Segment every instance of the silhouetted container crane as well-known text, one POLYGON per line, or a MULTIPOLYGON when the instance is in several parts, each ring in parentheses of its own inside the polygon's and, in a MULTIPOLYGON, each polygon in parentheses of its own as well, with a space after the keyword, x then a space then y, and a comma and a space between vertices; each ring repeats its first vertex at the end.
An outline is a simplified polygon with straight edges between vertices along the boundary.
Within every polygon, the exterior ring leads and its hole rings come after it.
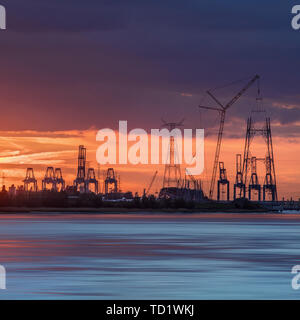
POLYGON ((77 176, 75 180, 74 181, 74 186, 76 190, 80 189, 80 191, 84 191, 85 193, 85 186, 86 168, 86 148, 82 145, 79 146, 78 159, 77 176))
POLYGON ((35 179, 34 172, 33 168, 27 168, 26 175, 25 179, 23 180, 24 184, 24 190, 27 191, 32 191, 37 192, 38 189, 37 184, 37 180, 35 179))
POLYGON ((47 190, 47 186, 50 185, 51 185, 51 190, 56 190, 56 182, 54 168, 52 167, 47 167, 45 175, 43 180, 42 181, 42 190, 47 190))
POLYGON ((241 158, 241 154, 237 154, 236 157, 236 175, 234 187, 234 199, 235 201, 238 197, 241 198, 245 198, 246 196, 246 187, 243 181, 242 169, 241 158))
POLYGON ((221 194, 222 192, 226 193, 226 198, 228 202, 230 198, 230 183, 227 177, 226 168, 225 170, 224 162, 219 162, 219 178, 217 188, 217 200, 220 201, 221 199, 221 194), (227 191, 224 191, 224 187, 225 185, 225 190, 227 191))
POLYGON ((85 181, 86 186, 86 190, 87 192, 91 192, 91 185, 95 186, 94 187, 94 191, 97 195, 98 193, 98 180, 96 178, 95 172, 94 168, 89 168, 88 170, 86 182, 85 181))
POLYGON ((105 194, 111 193, 117 193, 118 191, 118 182, 113 168, 108 168, 105 181, 104 180, 105 186, 105 194))

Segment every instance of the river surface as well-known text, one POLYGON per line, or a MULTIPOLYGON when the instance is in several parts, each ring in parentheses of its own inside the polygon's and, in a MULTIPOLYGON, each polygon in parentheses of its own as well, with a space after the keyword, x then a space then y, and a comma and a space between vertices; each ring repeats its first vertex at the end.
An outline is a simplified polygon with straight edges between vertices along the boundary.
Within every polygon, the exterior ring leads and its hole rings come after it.
POLYGON ((10 214, 0 215, 0 264, 6 268, 6 290, 0 290, 0 299, 300 299, 300 290, 294 290, 291 285, 292 277, 291 270, 294 265, 300 265, 300 215, 236 214, 119 214, 10 214))

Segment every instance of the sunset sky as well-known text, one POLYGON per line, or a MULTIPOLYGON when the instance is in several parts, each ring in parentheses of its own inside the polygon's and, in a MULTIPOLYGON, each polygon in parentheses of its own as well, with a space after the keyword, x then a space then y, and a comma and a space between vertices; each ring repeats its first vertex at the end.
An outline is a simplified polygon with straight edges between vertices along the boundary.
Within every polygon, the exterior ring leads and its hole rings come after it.
MULTIPOLYGON (((51 0, 0 0, 7 10, 7 31, 0 31, 0 79, 1 87, 0 178, 4 172, 5 185, 22 184, 27 166, 33 167, 40 184, 47 166, 61 167, 68 185, 75 179, 78 145, 83 144, 87 147, 90 166, 97 167, 95 156, 97 147, 96 132, 103 128, 118 129, 118 120, 127 120, 129 128, 142 128, 148 131, 152 128, 160 128, 162 119, 176 122, 184 118, 185 128, 204 128, 206 133, 205 144, 205 171, 201 177, 206 189, 210 178, 219 117, 215 112, 198 111, 199 103, 214 106, 205 94, 205 90, 225 85, 240 79, 244 80, 233 85, 213 91, 223 102, 229 101, 256 73, 261 75, 260 85, 267 115, 271 117, 279 196, 300 198, 300 116, 299 69, 300 31, 294 31, 291 27, 291 11, 294 1, 275 0, 269 3, 260 1, 182 0, 143 1, 139 0, 51 0)), ((255 85, 228 111, 220 160, 224 161, 232 183, 235 175, 235 154, 243 152, 246 121, 256 103, 257 86, 255 85)), ((154 173, 158 168, 160 177, 156 182, 152 191, 158 190, 162 184, 163 166, 144 165, 140 166, 115 166, 121 177, 121 189, 141 192, 148 186, 154 173)), ((263 155, 263 141, 258 139, 255 150, 263 155)), ((100 167, 103 172, 108 167, 100 167)))

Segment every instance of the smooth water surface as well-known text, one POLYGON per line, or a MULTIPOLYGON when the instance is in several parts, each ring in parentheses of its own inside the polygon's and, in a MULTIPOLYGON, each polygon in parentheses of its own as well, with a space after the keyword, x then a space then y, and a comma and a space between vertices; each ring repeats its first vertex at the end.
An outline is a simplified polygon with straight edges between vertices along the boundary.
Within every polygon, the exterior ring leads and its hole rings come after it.
POLYGON ((56 214, 6 214, 0 216, 0 264, 6 268, 7 278, 7 290, 0 290, 0 299, 300 299, 300 290, 292 290, 291 283, 292 277, 291 268, 300 263, 300 215, 190 214, 56 214))

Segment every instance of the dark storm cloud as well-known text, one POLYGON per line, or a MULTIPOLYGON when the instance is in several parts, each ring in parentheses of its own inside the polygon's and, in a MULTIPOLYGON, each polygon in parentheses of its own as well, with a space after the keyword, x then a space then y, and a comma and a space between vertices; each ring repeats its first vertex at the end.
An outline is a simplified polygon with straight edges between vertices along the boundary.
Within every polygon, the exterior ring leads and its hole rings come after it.
POLYGON ((285 28, 285 24, 290 18, 283 14, 275 14, 280 12, 284 13, 288 7, 286 1, 273 1, 272 4, 256 0, 247 2, 212 0, 191 0, 187 1, 181 0, 83 0, 2 0, 3 4, 10 10, 10 24, 12 29, 17 30, 38 32, 43 31, 53 31, 72 32, 92 30, 109 30, 127 26, 129 23, 144 25, 149 24, 152 28, 164 26, 175 28, 184 28, 204 31, 225 30, 238 31, 245 30, 278 29, 285 28))
POLYGON ((14 0, 4 1, 1 2, 6 6, 9 13, 9 28, 11 31, 30 32, 78 32, 98 30, 106 31, 119 29, 125 27, 130 16, 128 8, 124 2, 116 1, 87 0, 83 1, 71 0, 19 0, 14 0))
MULTIPOLYGON (((65 129, 109 126, 113 127, 119 119, 128 119, 133 126, 152 127, 159 124, 160 117, 176 120, 186 117, 196 127, 198 119, 195 114, 202 95, 205 89, 258 73, 262 75, 262 89, 270 111, 280 123, 291 123, 300 119, 298 109, 284 109, 271 103, 300 105, 298 93, 299 76, 297 72, 299 65, 300 33, 292 30, 290 24, 293 1, 271 1, 163 0, 120 0, 116 1, 84 0, 26 0, 1 0, 2 4, 6 5, 8 14, 8 31, 0 34, 0 67, 2 71, 0 78, 5 90, 2 98, 11 107, 6 111, 7 126, 11 126, 10 118, 17 112, 22 116, 13 123, 19 129, 65 129), (17 96, 12 88, 17 88, 17 96)), ((244 96, 228 116, 244 119, 248 116, 251 102, 244 96)), ((216 93, 225 102, 246 82, 216 93)), ((251 88, 247 96, 255 97, 255 88, 251 88)))

